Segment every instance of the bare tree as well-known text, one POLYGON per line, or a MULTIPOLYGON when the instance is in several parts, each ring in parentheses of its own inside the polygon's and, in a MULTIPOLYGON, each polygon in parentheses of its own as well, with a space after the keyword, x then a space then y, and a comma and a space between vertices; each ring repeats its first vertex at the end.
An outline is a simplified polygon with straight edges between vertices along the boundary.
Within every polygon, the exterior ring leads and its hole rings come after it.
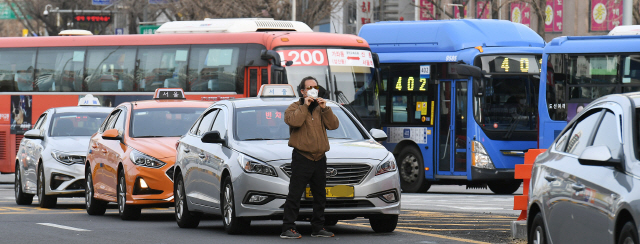
POLYGON ((547 16, 546 11, 546 0, 520 0, 520 2, 527 3, 530 5, 533 12, 536 17, 537 21, 537 29, 536 31, 544 40, 545 36, 545 20, 547 16))
MULTIPOLYGON (((202 0, 185 0, 181 1, 177 1, 167 8, 175 14, 177 20, 201 20, 205 18, 238 18, 261 17, 270 17, 279 20, 291 20, 291 4, 290 0, 222 0, 218 1, 202 0)), ((303 22, 312 27, 319 21, 329 16, 332 10, 345 0, 298 0, 296 8, 296 19, 303 22)))

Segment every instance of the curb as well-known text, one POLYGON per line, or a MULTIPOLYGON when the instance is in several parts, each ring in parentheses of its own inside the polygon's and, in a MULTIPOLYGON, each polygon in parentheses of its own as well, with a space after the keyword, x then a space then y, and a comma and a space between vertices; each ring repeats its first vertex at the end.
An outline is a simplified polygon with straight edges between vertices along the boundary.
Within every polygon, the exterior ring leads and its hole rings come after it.
POLYGON ((526 240, 527 238, 527 221, 525 220, 521 220, 519 221, 512 221, 511 224, 512 239, 517 239, 526 240))

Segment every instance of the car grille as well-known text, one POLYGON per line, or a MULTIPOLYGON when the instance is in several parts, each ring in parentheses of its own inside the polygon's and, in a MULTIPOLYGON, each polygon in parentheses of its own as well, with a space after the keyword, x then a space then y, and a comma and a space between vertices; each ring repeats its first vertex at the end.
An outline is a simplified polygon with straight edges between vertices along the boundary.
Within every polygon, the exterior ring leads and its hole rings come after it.
MULTIPOLYGON (((371 166, 364 164, 327 164, 328 172, 330 168, 336 169, 337 174, 331 177, 327 171, 327 185, 332 185, 359 184, 363 180, 370 170, 371 166)), ((280 167, 285 173, 289 178, 291 174, 291 164, 286 164, 280 167)))
POLYGON ((172 166, 165 172, 166 174, 172 182, 174 181, 173 176, 174 178, 174 171, 175 167, 173 166, 172 166))
MULTIPOLYGON (((325 208, 340 208, 361 207, 376 207, 370 201, 366 200, 327 200, 325 204, 325 208)), ((313 206, 313 201, 311 200, 302 200, 300 203, 300 208, 312 208, 313 206)), ((284 208, 284 203, 283 205, 279 208, 284 208)))

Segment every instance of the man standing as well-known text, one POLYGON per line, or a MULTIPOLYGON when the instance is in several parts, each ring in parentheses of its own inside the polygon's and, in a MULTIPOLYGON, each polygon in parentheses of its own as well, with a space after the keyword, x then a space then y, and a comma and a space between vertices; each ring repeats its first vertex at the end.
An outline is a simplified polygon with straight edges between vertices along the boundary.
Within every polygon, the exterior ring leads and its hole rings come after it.
POLYGON ((312 228, 312 237, 333 237, 334 234, 324 229, 324 213, 326 198, 326 158, 325 154, 330 148, 326 130, 334 130, 338 128, 339 122, 330 107, 326 106, 326 100, 318 96, 319 87, 315 78, 310 76, 303 78, 298 88, 303 96, 299 101, 293 103, 285 110, 285 122, 290 128, 290 137, 288 145, 293 147, 289 191, 284 207, 283 230, 280 238, 302 238, 296 230, 295 221, 298 217, 301 197, 309 183, 313 197, 313 215, 311 220, 312 228))

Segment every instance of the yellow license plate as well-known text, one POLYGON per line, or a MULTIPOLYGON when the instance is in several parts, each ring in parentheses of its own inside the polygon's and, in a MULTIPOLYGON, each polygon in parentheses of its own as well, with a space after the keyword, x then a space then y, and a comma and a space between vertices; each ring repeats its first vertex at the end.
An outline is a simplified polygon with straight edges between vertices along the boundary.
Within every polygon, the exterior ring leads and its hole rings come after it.
MULTIPOLYGON (((341 185, 336 185, 338 186, 334 186, 326 187, 325 189, 327 198, 353 198, 354 196, 354 188, 353 186, 341 185)), ((309 187, 307 187, 306 190, 306 195, 305 193, 306 198, 313 198, 313 196, 309 187)))

